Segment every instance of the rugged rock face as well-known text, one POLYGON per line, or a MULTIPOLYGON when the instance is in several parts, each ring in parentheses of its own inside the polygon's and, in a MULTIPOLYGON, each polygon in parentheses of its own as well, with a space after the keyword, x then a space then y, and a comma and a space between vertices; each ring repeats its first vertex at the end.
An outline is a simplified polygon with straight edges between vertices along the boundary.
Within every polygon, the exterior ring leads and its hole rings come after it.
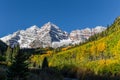
POLYGON ((60 42, 62 40, 67 40, 68 38, 68 34, 65 32, 59 29, 60 28, 55 25, 49 22, 47 23, 40 28, 35 25, 30 27, 31 28, 29 28, 25 30, 21 30, 14 33, 10 35, 6 36, 0 39, 9 45, 13 47, 18 44, 20 44, 20 47, 23 48, 30 48, 45 47, 50 47, 52 46, 52 42, 60 42))
POLYGON ((60 42, 62 40, 67 40, 68 38, 68 34, 65 32, 59 29, 60 28, 55 25, 49 22, 42 27, 41 28, 38 32, 37 35, 37 37, 32 41, 30 45, 32 48, 41 47, 51 47, 53 42, 60 42))
POLYGON ((107 27, 98 26, 96 27, 91 29, 89 28, 84 29, 80 30, 75 30, 70 33, 70 39, 74 41, 82 42, 89 38, 91 36, 97 33, 99 33, 105 30, 106 28, 107 27))
POLYGON ((68 35, 68 33, 64 31, 62 31, 59 27, 54 24, 50 22, 49 22, 45 24, 40 28, 35 25, 30 27, 30 28, 25 29, 27 30, 22 30, 15 32, 14 33, 9 35, 2 38, 0 39, 4 42, 8 44, 6 45, 11 45, 9 46, 13 47, 18 44, 19 44, 21 48, 31 48, 46 47, 52 47, 54 48, 59 47, 65 45, 74 44, 78 44, 76 43, 82 42, 89 38, 92 35, 96 33, 98 33, 106 29, 105 27, 99 26, 95 28, 92 29, 88 28, 81 30, 75 30, 70 33, 70 35, 68 35))

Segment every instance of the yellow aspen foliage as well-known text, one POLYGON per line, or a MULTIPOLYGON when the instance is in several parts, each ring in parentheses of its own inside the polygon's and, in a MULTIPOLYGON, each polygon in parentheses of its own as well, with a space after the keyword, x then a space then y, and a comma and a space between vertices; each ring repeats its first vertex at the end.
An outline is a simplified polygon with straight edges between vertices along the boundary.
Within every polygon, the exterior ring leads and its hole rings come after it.
POLYGON ((80 48, 81 53, 85 53, 86 49, 86 47, 84 46, 80 48))
POLYGON ((106 60, 104 59, 100 60, 99 60, 98 64, 99 62, 99 65, 105 65, 106 64, 106 60))
POLYGON ((68 49, 66 48, 62 48, 62 51, 66 51, 68 49))
POLYGON ((66 47, 69 49, 72 47, 70 46, 66 47))
POLYGON ((41 55, 40 57, 42 60, 45 56, 46 57, 47 54, 43 55, 41 55))
POLYGON ((99 43, 97 46, 97 50, 101 52, 103 52, 106 48, 106 44, 103 42, 99 43))
POLYGON ((51 54, 46 54, 43 56, 47 57, 53 55, 51 54))
POLYGON ((67 46, 69 47, 62 48, 62 51, 65 51, 71 48, 71 46, 67 46))
POLYGON ((114 55, 114 56, 118 57, 120 53, 120 39, 115 47, 114 45, 114 48, 111 50, 114 55))
POLYGON ((98 64, 99 62, 99 65, 103 66, 104 65, 108 65, 118 63, 120 62, 118 60, 108 59, 101 59, 103 60, 99 60, 98 64))
POLYGON ((52 62, 49 62, 49 67, 53 66, 52 65, 52 62))
POLYGON ((90 49, 91 54, 94 55, 95 53, 95 49, 97 48, 93 45, 90 49))
POLYGON ((33 56, 33 54, 30 58, 30 61, 33 62, 37 62, 38 58, 38 56, 36 55, 33 56))
POLYGON ((52 54, 52 51, 47 51, 47 54, 52 54))

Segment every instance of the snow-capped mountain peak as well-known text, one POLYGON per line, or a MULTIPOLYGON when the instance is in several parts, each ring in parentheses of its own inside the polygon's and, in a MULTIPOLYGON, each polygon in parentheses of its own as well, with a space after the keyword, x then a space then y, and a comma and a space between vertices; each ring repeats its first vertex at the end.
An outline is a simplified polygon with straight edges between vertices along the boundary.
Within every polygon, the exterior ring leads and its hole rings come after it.
POLYGON ((35 25, 31 26, 32 27, 25 29, 28 30, 35 30, 39 29, 39 27, 35 25))
POLYGON ((30 28, 25 29, 27 30, 20 30, 16 32, 13 33, 13 34, 6 36, 0 39, 9 45, 13 47, 15 46, 13 45, 20 44, 20 47, 23 48, 32 48, 41 47, 45 47, 50 46, 48 47, 52 46, 52 42, 61 42, 59 41, 68 39, 68 34, 65 32, 61 30, 60 29, 59 27, 54 24, 50 22, 49 22, 45 24, 40 28, 39 27, 35 25, 30 27, 30 28))
POLYGON ((102 26, 97 26, 94 28, 87 28, 80 30, 73 30, 70 34, 70 38, 74 41, 79 41, 77 42, 81 41, 82 42, 89 38, 91 36, 97 33, 99 33, 105 30, 107 28, 102 26))
POLYGON ((40 28, 38 26, 35 25, 31 26, 31 27, 26 29, 26 32, 38 33, 36 32, 39 31, 40 28))
POLYGON ((98 33, 106 29, 105 27, 99 26, 96 27, 92 29, 88 28, 80 30, 75 30, 70 33, 70 35, 68 35, 68 33, 64 31, 62 31, 59 27, 54 24, 50 22, 49 22, 45 24, 40 28, 38 26, 34 25, 29 28, 28 28, 25 30, 21 30, 17 31, 12 34, 9 35, 2 38, 0 38, 2 41, 6 43, 12 47, 13 47, 18 44, 19 44, 21 48, 31 48, 46 47, 55 47, 53 48, 59 47, 65 45, 74 44, 85 41, 87 39, 92 35, 96 33, 98 33))
POLYGON ((59 31, 59 27, 54 24, 50 22, 49 22, 45 24, 40 28, 43 29, 51 30, 54 29, 58 29, 59 31))

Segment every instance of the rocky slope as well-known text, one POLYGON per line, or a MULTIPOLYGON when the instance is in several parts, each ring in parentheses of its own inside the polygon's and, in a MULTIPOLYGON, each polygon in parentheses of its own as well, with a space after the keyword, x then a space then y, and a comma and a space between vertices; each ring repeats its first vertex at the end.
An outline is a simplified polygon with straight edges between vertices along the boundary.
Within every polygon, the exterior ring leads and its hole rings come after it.
POLYGON ((20 30, 9 35, 1 38, 2 41, 6 43, 12 47, 13 47, 18 44, 19 44, 21 48, 30 48, 45 47, 52 47, 54 48, 59 47, 65 45, 74 44, 85 41, 87 39, 92 35, 96 33, 98 33, 106 29, 105 27, 99 26, 95 28, 92 29, 88 28, 81 30, 75 30, 70 33, 70 35, 66 32, 61 30, 59 27, 54 24, 50 22, 49 22, 45 24, 40 28, 35 25, 30 27, 30 28, 25 29, 27 30, 20 30))
POLYGON ((87 39, 91 36, 97 33, 99 33, 107 29, 105 28, 107 27, 97 26, 96 27, 91 29, 92 28, 88 28, 80 30, 75 30, 70 33, 70 39, 75 42, 79 42, 77 43, 85 41, 87 39))

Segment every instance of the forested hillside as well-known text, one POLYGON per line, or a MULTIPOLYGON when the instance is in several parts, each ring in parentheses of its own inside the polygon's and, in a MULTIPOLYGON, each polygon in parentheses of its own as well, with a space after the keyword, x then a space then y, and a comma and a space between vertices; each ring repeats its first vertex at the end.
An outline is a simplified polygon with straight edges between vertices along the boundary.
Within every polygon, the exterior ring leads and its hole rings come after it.
POLYGON ((32 66, 36 67, 41 66, 42 61, 44 57, 48 57, 49 66, 51 67, 55 67, 61 70, 65 68, 65 66, 67 70, 67 68, 71 68, 73 72, 77 70, 76 69, 88 70, 93 71, 94 74, 99 75, 106 75, 106 74, 115 76, 120 73, 120 16, 119 18, 118 16, 111 26, 108 26, 107 30, 102 32, 103 33, 97 34, 95 35, 90 38, 87 43, 82 44, 78 46, 67 50, 63 50, 63 51, 57 53, 51 52, 48 53, 43 55, 33 55, 30 57, 31 65, 32 66))
POLYGON ((0 51, 2 55, 0 55, 0 71, 1 71, 0 75, 0 79, 5 80, 8 78, 13 79, 19 78, 20 79, 24 78, 27 80, 42 80, 40 79, 51 80, 62 80, 67 77, 72 78, 77 78, 81 80, 119 80, 120 78, 120 17, 119 17, 115 19, 115 20, 106 30, 102 32, 90 37, 87 42, 81 43, 78 45, 72 45, 60 47, 55 49, 50 47, 46 48, 23 49, 20 49, 19 45, 13 48, 12 48, 9 46, 8 48, 7 45, 0 41, 0 51), (25 77, 22 76, 26 75, 25 76, 25 77), (17 78, 16 76, 17 74, 17 78))

